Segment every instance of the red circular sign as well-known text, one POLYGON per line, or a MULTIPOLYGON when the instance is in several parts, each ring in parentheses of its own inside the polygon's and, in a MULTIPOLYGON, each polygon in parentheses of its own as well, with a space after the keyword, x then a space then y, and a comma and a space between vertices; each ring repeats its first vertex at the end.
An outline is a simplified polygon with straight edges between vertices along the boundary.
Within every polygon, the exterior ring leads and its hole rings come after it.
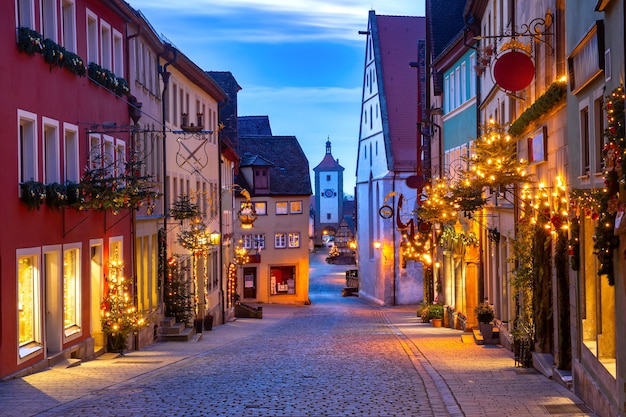
POLYGON ((493 67, 493 75, 496 82, 502 89, 509 91, 518 91, 527 87, 533 80, 535 72, 534 64, 530 56, 523 52, 513 50, 498 57, 493 67))

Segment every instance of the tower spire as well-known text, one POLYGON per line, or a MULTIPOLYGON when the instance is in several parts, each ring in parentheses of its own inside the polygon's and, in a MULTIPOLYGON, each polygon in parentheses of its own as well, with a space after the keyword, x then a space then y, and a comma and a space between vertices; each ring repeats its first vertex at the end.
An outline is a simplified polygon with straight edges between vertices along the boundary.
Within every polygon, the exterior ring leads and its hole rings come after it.
POLYGON ((328 136, 326 144, 326 154, 331 154, 331 143, 329 139, 329 136, 328 136))

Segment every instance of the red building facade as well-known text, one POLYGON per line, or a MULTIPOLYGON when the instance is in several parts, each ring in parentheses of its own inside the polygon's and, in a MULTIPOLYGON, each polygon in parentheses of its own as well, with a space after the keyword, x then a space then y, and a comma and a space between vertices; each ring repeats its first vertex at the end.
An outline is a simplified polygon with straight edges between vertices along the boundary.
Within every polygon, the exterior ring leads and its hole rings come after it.
POLYGON ((124 13, 110 1, 16 0, 4 2, 0 20, 0 90, 1 149, 0 170, 4 191, 0 214, 0 379, 27 373, 49 366, 56 358, 90 358, 103 346, 101 308, 107 289, 107 279, 120 279, 118 267, 114 277, 110 264, 124 265, 123 274, 132 277, 132 204, 121 191, 129 182, 109 182, 112 195, 99 195, 92 186, 77 194, 78 184, 97 185, 95 177, 84 176, 86 171, 104 173, 107 178, 123 178, 128 169, 131 141, 128 91, 125 82, 126 30, 124 13))

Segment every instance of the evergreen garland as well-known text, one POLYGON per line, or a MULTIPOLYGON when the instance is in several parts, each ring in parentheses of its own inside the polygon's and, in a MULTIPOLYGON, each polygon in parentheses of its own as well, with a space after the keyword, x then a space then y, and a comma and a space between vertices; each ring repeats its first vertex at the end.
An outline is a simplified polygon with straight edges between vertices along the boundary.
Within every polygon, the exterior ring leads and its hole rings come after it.
POLYGON ((544 115, 555 106, 561 102, 566 97, 567 89, 566 81, 557 81, 552 84, 533 104, 522 113, 518 119, 513 122, 509 128, 508 133, 513 136, 519 136, 530 124, 544 115))

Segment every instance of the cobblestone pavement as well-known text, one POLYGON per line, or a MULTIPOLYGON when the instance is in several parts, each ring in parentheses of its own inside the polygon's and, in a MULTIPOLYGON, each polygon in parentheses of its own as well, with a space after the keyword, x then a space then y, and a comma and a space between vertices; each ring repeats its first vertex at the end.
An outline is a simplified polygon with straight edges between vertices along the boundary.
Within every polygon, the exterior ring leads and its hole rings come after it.
POLYGON ((570 391, 532 370, 515 368, 511 353, 500 346, 487 347, 463 342, 461 332, 420 323, 413 307, 379 307, 356 297, 340 297, 347 267, 323 264, 323 253, 311 256, 311 306, 263 305, 263 319, 241 319, 216 327, 190 343, 157 343, 140 351, 132 351, 122 356, 108 355, 72 368, 57 368, 0 384, 0 416, 135 416, 332 417, 513 416, 594 416, 583 412, 584 406, 570 391))

